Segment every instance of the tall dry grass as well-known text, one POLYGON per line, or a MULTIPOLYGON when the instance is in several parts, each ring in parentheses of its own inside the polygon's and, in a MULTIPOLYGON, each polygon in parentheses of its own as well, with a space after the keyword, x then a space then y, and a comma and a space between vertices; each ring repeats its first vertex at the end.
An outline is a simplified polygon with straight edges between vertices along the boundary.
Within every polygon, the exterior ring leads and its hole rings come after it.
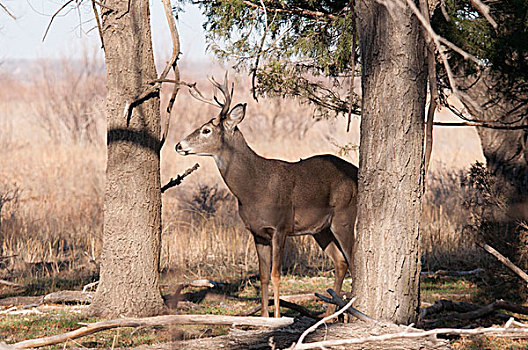
MULTIPOLYGON (((12 81, 11 87, 0 86, 0 196, 16 192, 15 198, 0 206, 0 256, 15 256, 0 262, 0 272, 4 278, 24 277, 24 273, 33 276, 62 274, 62 269, 94 275, 101 244, 103 209, 105 150, 101 127, 104 123, 104 76, 97 62, 89 62, 87 67, 65 60, 56 65, 49 64, 28 81, 17 81, 4 71, 3 77, 12 81)), ((218 113, 214 107, 193 100, 183 89, 178 97, 168 141, 162 152, 162 183, 199 161, 201 167, 179 186, 165 193, 163 199, 162 268, 171 277, 174 270, 176 278, 209 277, 220 279, 244 278, 257 272, 257 261, 252 239, 237 216, 236 203, 225 187, 213 161, 208 158, 178 156, 174 150, 174 144, 189 132, 218 113)), ((359 120, 352 119, 352 132, 347 134, 345 119, 313 120, 311 108, 296 101, 279 99, 262 99, 257 103, 251 98, 248 79, 235 76, 235 102, 248 102, 248 113, 240 128, 252 147, 263 156, 294 160, 319 153, 339 153, 347 149, 345 158, 357 165, 358 155, 354 146, 359 143, 359 120)), ((478 159, 480 154, 464 154, 464 160, 453 155, 457 153, 444 141, 435 149, 433 167, 429 178, 422 225, 425 267, 429 269, 475 265, 474 237, 465 235, 463 228, 468 222, 468 213, 461 203, 462 192, 457 170, 468 165, 467 159, 478 159)), ((284 266, 290 272, 304 274, 322 274, 332 270, 332 265, 310 236, 288 240, 284 266)), ((435 134, 441 140, 451 140, 455 148, 464 143, 470 150, 479 141, 470 131, 442 130, 435 134)), ((212 91, 202 72, 182 71, 184 81, 197 81, 203 92, 212 91)), ((166 102, 168 93, 164 90, 161 103, 166 102)))

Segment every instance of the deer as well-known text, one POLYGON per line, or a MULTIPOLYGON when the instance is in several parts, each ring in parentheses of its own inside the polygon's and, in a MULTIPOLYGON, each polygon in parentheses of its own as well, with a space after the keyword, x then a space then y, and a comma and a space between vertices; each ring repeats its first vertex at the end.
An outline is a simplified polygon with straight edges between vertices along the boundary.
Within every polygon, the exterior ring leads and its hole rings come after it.
POLYGON ((229 92, 227 71, 222 85, 212 78, 210 83, 224 95, 223 103, 214 94, 214 100, 205 99, 202 94, 190 93, 193 97, 221 108, 219 115, 200 126, 177 144, 174 149, 181 155, 212 156, 225 183, 238 202, 238 213, 245 226, 253 236, 258 258, 261 287, 261 317, 268 317, 270 268, 274 302, 274 317, 280 317, 279 298, 280 276, 286 238, 290 236, 312 235, 318 244, 333 262, 335 269, 334 290, 339 296, 346 272, 350 269, 355 238, 355 225, 357 209, 358 167, 334 155, 317 155, 295 162, 265 158, 257 154, 247 143, 237 125, 244 119, 247 104, 240 103, 230 109, 235 84, 229 92))

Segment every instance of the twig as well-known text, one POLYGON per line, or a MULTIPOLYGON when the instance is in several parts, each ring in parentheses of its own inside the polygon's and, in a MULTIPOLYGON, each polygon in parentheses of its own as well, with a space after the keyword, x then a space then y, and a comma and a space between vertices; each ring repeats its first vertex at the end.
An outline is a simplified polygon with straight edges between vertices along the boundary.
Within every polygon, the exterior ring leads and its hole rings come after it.
POLYGON ((96 6, 96 0, 92 0, 91 3, 92 3, 92 7, 98 30, 100 39, 101 41, 101 48, 104 49, 104 43, 102 27, 99 15, 99 13, 96 6))
POLYGON ((82 290, 83 293, 86 293, 88 290, 93 288, 99 284, 99 281, 96 281, 85 285, 82 290))
POLYGON ((176 324, 197 324, 241 326, 250 326, 276 328, 287 326, 293 323, 294 319, 289 317, 275 318, 247 317, 228 316, 218 315, 165 315, 163 316, 141 318, 123 318, 104 321, 89 324, 73 331, 53 336, 22 341, 11 345, 16 349, 22 349, 39 347, 57 344, 73 339, 96 333, 105 330, 122 327, 133 327, 158 326, 176 324))
POLYGON ((42 39, 42 41, 43 43, 51 26, 56 16, 65 8, 71 3, 75 0, 69 0, 61 6, 52 16, 46 28, 44 35, 42 39))
POLYGON ((481 121, 469 121, 465 122, 434 122, 434 126, 447 126, 451 127, 466 126, 478 127, 494 129, 507 130, 519 130, 528 129, 528 125, 516 125, 494 124, 490 123, 481 121))
POLYGON ((267 10, 263 0, 260 0, 260 4, 261 4, 264 15, 265 28, 261 40, 255 60, 254 66, 252 70, 252 96, 254 100, 258 102, 256 91, 256 77, 259 64, 265 42, 269 28, 267 10))
POLYGON ((355 68, 356 69, 355 63, 356 41, 356 34, 357 30, 356 25, 356 16, 354 4, 354 0, 350 0, 349 6, 350 10, 348 11, 352 13, 351 23, 353 27, 352 30, 352 44, 351 73, 349 92, 348 110, 347 117, 347 125, 346 130, 347 134, 350 130, 350 127, 352 116, 354 89, 355 68))
MULTIPOLYGON (((332 296, 332 299, 318 293, 314 295, 323 301, 337 306, 343 308, 347 303, 339 297, 332 289, 327 289, 328 293, 332 296)), ((362 321, 371 323, 376 322, 378 321, 352 307, 350 307, 345 311, 348 313, 362 321)))
POLYGON ((176 186, 180 184, 183 180, 186 177, 199 168, 200 165, 197 162, 194 166, 186 170, 182 175, 178 175, 175 179, 171 178, 169 182, 161 188, 161 193, 163 193, 168 189, 176 186))
POLYGON ((490 12, 490 8, 482 2, 479 0, 470 0, 470 1, 474 8, 476 8, 479 13, 481 13, 492 26, 495 30, 499 27, 498 26, 495 20, 491 17, 490 12))
MULTIPOLYGON (((453 50, 460 54, 466 59, 471 60, 479 66, 483 66, 483 62, 479 61, 476 57, 468 53, 454 44, 448 41, 437 34, 412 0, 389 0, 394 4, 403 9, 405 9, 405 3, 409 7, 422 25, 426 33, 432 40, 440 56, 446 72, 451 90, 455 96, 461 100, 465 99, 476 111, 481 112, 482 110, 480 106, 471 98, 457 88, 452 70, 445 52, 442 43, 448 46, 453 50)), ((386 6, 389 4, 384 0, 376 0, 380 3, 386 6)))
POLYGON ((505 257, 492 247, 485 243, 483 243, 477 242, 477 246, 478 245, 489 253, 496 257, 499 261, 510 269, 514 272, 526 282, 528 282, 528 274, 514 264, 507 258, 505 257))
POLYGON ((1 2, 0 3, 0 7, 11 17, 15 20, 17 19, 17 17, 11 13, 7 7, 1 2))
POLYGON ((3 260, 11 258, 16 257, 19 255, 17 254, 14 254, 10 255, 0 256, 0 261, 3 260))
POLYGON ((350 307, 351 307, 356 298, 354 297, 342 308, 333 314, 322 319, 310 327, 302 333, 294 347, 294 349, 299 349, 303 345, 303 341, 308 334, 316 330, 319 326, 332 319, 335 318, 343 313, 350 307))

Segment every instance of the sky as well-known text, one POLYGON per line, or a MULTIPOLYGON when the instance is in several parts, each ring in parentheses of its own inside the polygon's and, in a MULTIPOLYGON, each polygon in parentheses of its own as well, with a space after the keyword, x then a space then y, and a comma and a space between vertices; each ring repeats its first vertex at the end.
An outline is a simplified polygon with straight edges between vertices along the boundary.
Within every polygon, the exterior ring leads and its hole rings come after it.
MULTIPOLYGON (((0 9, 0 60, 11 59, 20 59, 80 57, 86 49, 99 51, 101 56, 100 42, 89 0, 78 11, 73 5, 68 7, 55 17, 44 42, 42 40, 44 33, 53 13, 63 5, 66 0, 0 0, 18 18, 14 20, 0 9)), ((180 13, 177 24, 180 35, 182 57, 182 61, 199 61, 208 62, 212 60, 212 54, 206 54, 205 36, 202 26, 204 18, 197 6, 186 3, 183 13, 180 13)), ((154 52, 157 58, 168 59, 172 52, 172 46, 161 0, 150 0, 151 6, 151 23, 153 36, 154 52)))

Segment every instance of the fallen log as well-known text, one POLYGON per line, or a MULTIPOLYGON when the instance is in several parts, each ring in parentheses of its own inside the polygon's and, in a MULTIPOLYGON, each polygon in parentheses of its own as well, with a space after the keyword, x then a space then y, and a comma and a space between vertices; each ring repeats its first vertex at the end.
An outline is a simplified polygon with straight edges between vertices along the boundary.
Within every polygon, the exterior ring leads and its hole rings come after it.
POLYGON ((193 325, 191 324, 209 325, 248 326, 276 328, 287 326, 293 323, 294 319, 289 317, 275 318, 247 317, 232 316, 212 315, 166 315, 160 316, 141 318, 126 318, 116 319, 92 323, 73 331, 53 336, 22 341, 14 344, 9 345, 15 349, 22 349, 33 348, 63 343, 69 340, 78 338, 105 330, 122 327, 147 327, 180 324, 193 325))

